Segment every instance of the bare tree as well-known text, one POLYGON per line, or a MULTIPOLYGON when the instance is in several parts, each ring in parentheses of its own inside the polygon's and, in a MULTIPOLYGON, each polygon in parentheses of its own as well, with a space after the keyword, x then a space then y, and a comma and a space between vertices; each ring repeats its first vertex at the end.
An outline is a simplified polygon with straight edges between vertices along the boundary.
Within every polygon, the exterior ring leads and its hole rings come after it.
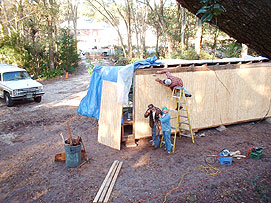
POLYGON ((200 19, 198 18, 197 17, 196 24, 196 33, 195 46, 195 50, 197 54, 200 54, 201 50, 202 36, 202 23, 200 19))
MULTIPOLYGON (((158 25, 160 30, 159 34, 161 33, 165 36, 168 46, 168 55, 171 56, 175 49, 174 48, 175 42, 176 42, 173 35, 172 36, 171 28, 173 24, 171 23, 172 19, 168 18, 166 17, 168 17, 165 13, 166 8, 165 5, 166 1, 162 0, 158 1, 160 2, 158 4, 157 1, 152 2, 154 3, 153 4, 152 6, 149 0, 145 2, 150 9, 155 18, 152 18, 156 20, 155 27, 157 31, 157 27, 158 25)), ((160 35, 159 37, 156 38, 160 38, 160 35)))
MULTIPOLYGON (((68 22, 71 21, 73 22, 73 26, 75 41, 77 42, 77 25, 78 13, 78 9, 79 1, 77 0, 67 0, 68 6, 68 14, 71 14, 68 16, 69 18, 68 22)), ((75 44, 77 45, 77 43, 75 44)))
POLYGON ((144 58, 145 58, 146 48, 146 38, 147 24, 149 9, 145 5, 146 0, 144 0, 143 4, 141 3, 137 0, 136 3, 136 9, 134 9, 133 15, 134 29, 136 36, 137 57, 144 58))
POLYGON ((117 9, 118 13, 123 20, 125 24, 127 32, 127 37, 128 57, 131 58, 132 58, 132 52, 133 54, 132 45, 132 15, 133 5, 133 1, 129 0, 125 0, 125 3, 123 8, 121 10, 121 5, 118 5, 114 0, 114 3, 117 9))
POLYGON ((115 13, 113 13, 108 4, 107 4, 102 0, 87 0, 87 1, 91 7, 101 14, 108 23, 111 24, 116 31, 118 35, 121 45, 123 52, 125 58, 127 55, 125 48, 124 42, 119 26, 119 21, 118 16, 115 15, 115 13))

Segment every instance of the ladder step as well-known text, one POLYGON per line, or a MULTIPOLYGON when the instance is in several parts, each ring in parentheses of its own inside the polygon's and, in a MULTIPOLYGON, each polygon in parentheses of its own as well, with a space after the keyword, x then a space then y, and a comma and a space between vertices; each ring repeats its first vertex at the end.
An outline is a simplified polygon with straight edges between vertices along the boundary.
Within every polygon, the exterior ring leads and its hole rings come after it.
POLYGON ((188 118, 189 117, 180 115, 180 117, 184 118, 188 118))
POLYGON ((180 124, 191 125, 188 123, 184 122, 180 122, 180 124))
MULTIPOLYGON (((169 110, 169 112, 177 113, 178 111, 176 110, 169 110)), ((187 109, 183 108, 179 110, 180 111, 187 111, 185 110, 187 109)), ((186 115, 185 117, 187 117, 186 115)), ((180 114, 180 116, 181 116, 181 115, 180 114)))
POLYGON ((190 137, 192 137, 191 134, 181 134, 181 136, 188 137, 192 138, 190 137))
POLYGON ((181 130, 186 131, 191 131, 189 129, 181 128, 180 127, 181 130))
POLYGON ((177 129, 175 127, 171 127, 171 129, 177 129))

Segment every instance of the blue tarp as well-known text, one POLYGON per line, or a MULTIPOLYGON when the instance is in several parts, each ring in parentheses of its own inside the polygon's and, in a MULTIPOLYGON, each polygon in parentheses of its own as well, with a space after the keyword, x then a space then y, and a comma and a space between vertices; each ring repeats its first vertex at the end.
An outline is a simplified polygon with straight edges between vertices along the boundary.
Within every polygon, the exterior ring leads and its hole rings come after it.
MULTIPOLYGON (((135 62, 136 63, 125 66, 98 66, 94 68, 90 82, 90 83, 87 94, 81 101, 77 111, 79 114, 90 117, 95 117, 99 119, 100 108, 101 102, 102 88, 103 80, 105 80, 113 82, 117 82, 118 80, 118 73, 120 69, 130 69, 133 67, 134 71, 135 70, 141 66, 153 65, 157 65, 162 63, 156 63, 157 58, 158 57, 154 56, 141 61, 135 62)), ((120 76, 123 77, 127 77, 124 75, 120 76)))

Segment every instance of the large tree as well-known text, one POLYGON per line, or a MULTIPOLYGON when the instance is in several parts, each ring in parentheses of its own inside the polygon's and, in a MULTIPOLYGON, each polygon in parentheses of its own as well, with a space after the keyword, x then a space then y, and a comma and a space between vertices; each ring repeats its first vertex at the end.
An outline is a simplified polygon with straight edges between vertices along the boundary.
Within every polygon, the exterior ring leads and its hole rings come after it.
MULTIPOLYGON (((271 28, 270 24, 271 20, 271 0, 259 0, 255 1, 241 0, 222 0, 218 2, 225 8, 225 12, 223 12, 219 15, 215 16, 210 20, 211 24, 216 24, 219 28, 221 30, 237 40, 240 43, 246 44, 248 47, 253 49, 261 55, 266 57, 271 58, 271 36, 270 38, 271 28)), ((177 0, 182 6, 186 8, 191 12, 195 14, 201 9, 203 5, 200 0, 177 0)))

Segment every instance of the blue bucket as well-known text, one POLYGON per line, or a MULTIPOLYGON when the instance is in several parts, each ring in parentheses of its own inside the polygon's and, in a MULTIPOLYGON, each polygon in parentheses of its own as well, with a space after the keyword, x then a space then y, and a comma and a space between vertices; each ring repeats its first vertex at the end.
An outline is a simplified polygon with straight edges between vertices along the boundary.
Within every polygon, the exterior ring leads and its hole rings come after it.
POLYGON ((64 147, 65 149, 65 163, 67 167, 75 168, 76 167, 80 165, 81 159, 81 144, 73 146, 71 146, 67 144, 66 143, 64 147))

